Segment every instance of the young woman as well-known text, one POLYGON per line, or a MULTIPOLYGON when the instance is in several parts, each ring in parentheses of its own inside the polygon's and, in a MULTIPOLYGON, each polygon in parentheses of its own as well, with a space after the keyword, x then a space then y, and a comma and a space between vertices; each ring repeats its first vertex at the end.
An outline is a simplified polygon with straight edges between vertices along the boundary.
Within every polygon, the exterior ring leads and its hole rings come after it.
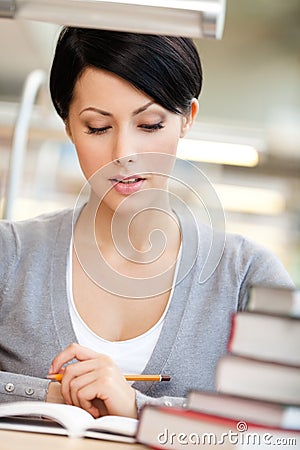
POLYGON ((226 352, 231 313, 245 306, 248 288, 254 284, 293 286, 292 281, 279 261, 265 249, 240 236, 228 234, 221 258, 209 277, 200 283, 200 277, 210 243, 208 227, 199 223, 191 227, 189 218, 171 206, 168 190, 168 176, 174 164, 178 140, 188 132, 197 114, 202 81, 201 65, 195 46, 190 39, 64 27, 59 38, 51 71, 50 88, 54 106, 65 123, 66 131, 76 149, 82 170, 90 186, 90 195, 87 202, 74 208, 15 223, 2 221, 0 225, 0 398, 1 402, 29 399, 68 403, 82 407, 96 417, 107 413, 136 417, 144 403, 181 405, 189 389, 213 390, 217 360, 226 352), (128 383, 124 374, 169 374, 171 381, 158 383, 140 382, 128 383), (46 376, 64 372, 62 383, 49 381, 46 376))

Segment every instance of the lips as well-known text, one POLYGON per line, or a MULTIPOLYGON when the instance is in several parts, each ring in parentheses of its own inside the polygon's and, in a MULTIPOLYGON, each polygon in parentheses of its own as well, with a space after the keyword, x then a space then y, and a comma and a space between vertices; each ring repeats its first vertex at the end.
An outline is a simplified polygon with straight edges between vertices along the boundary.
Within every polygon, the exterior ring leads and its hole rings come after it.
POLYGON ((136 177, 129 177, 120 179, 118 178, 114 178, 110 180, 113 182, 127 184, 129 184, 141 181, 141 180, 145 180, 145 178, 134 176, 136 177))
POLYGON ((133 175, 126 177, 119 175, 118 175, 111 178, 110 179, 111 182, 115 190, 119 193, 123 195, 129 195, 140 190, 146 179, 146 178, 142 177, 139 175, 133 175))

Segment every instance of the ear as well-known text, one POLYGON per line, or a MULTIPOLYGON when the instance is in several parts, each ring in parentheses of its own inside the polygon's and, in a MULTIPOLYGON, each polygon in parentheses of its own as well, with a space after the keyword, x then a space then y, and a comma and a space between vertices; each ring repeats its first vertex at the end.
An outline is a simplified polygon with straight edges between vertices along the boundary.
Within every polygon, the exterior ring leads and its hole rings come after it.
POLYGON ((72 134, 68 120, 66 120, 65 123, 65 129, 66 133, 72 142, 73 143, 74 143, 72 134))
POLYGON ((187 132, 191 129, 198 113, 199 109, 199 103, 197 99, 193 98, 191 102, 191 105, 189 113, 185 116, 183 118, 181 131, 180 138, 184 137, 187 132))

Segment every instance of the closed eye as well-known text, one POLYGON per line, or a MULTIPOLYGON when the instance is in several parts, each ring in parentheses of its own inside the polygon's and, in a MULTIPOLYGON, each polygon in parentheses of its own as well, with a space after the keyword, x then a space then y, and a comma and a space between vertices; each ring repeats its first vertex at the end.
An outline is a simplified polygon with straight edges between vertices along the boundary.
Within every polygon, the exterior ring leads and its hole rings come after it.
POLYGON ((85 132, 88 134, 94 134, 99 135, 105 133, 108 129, 112 128, 109 126, 97 128, 92 127, 88 126, 88 131, 85 132))
POLYGON ((140 128, 144 129, 143 130, 151 132, 154 131, 164 128, 163 122, 157 122, 159 123, 151 124, 143 124, 138 127, 140 128))

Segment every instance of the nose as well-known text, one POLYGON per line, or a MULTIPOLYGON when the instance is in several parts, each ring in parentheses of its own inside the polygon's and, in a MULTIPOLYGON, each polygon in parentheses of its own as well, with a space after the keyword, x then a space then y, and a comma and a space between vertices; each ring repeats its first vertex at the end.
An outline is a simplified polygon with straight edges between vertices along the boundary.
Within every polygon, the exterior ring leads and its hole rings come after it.
POLYGON ((134 151, 134 146, 132 140, 128 134, 123 132, 118 134, 115 139, 112 157, 114 163, 118 165, 125 166, 134 163, 138 157, 134 151))
POLYGON ((136 156, 135 154, 131 154, 131 155, 124 156, 113 160, 113 162, 117 165, 126 167, 124 166, 126 166, 131 164, 135 162, 136 158, 136 156))

